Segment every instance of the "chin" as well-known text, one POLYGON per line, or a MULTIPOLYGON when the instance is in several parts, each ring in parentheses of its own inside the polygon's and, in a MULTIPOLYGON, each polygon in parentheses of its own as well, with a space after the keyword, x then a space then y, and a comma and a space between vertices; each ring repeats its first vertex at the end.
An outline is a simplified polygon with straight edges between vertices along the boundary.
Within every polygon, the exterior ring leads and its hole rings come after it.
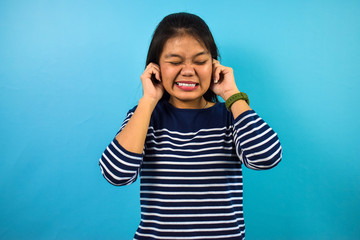
POLYGON ((173 96, 179 100, 187 102, 188 101, 193 101, 198 99, 202 97, 204 95, 194 94, 183 94, 179 95, 174 95, 176 96, 173 96))

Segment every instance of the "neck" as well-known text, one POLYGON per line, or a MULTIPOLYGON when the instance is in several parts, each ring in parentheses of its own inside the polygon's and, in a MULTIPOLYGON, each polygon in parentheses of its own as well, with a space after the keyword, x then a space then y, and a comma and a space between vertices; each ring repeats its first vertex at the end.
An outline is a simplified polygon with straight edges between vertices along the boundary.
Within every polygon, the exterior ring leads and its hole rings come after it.
POLYGON ((206 107, 207 103, 207 101, 202 97, 198 99, 189 101, 185 101, 177 99, 173 97, 170 97, 169 102, 171 104, 175 107, 177 108, 190 109, 202 109, 206 107))

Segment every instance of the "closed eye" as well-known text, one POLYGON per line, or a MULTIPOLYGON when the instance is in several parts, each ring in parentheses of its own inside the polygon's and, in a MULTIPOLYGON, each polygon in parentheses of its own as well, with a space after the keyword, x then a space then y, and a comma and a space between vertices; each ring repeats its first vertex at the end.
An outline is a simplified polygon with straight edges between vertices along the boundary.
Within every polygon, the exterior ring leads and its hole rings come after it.
POLYGON ((206 60, 204 61, 199 61, 195 62, 195 64, 200 65, 202 65, 206 63, 208 61, 206 60))
POLYGON ((177 66, 183 63, 181 62, 168 62, 171 64, 177 66))

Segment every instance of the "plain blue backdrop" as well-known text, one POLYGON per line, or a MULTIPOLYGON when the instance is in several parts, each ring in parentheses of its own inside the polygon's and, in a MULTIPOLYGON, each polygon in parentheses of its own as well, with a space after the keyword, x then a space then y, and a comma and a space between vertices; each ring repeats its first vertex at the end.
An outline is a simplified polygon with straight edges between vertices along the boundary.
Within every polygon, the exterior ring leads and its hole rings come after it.
POLYGON ((248 239, 360 239, 360 131, 359 127, 360 55, 360 2, 355 0, 249 1, 114 1, 39 1, 1 0, 0 5, 0 185, 0 239, 132 239, 140 219, 139 182, 127 187, 114 187, 105 181, 98 166, 98 159, 119 128, 128 110, 136 104, 142 93, 140 79, 152 33, 159 21, 169 13, 186 11, 198 14, 208 23, 220 50, 222 64, 233 68, 238 87, 250 96, 251 106, 278 133, 284 150, 283 161, 274 169, 267 171, 244 170, 244 211, 247 227, 246 234, 248 239))

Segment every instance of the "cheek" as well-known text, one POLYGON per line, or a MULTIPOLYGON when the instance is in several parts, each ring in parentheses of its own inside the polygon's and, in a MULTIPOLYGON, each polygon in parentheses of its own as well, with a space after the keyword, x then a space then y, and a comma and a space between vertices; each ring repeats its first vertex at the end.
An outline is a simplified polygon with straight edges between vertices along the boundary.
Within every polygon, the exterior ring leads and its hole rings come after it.
POLYGON ((165 86, 171 86, 173 83, 178 71, 176 69, 164 66, 160 66, 161 75, 162 81, 165 86))
POLYGON ((164 76, 168 77, 172 75, 173 75, 174 69, 171 67, 165 65, 164 67, 164 65, 160 65, 160 67, 161 75, 164 76))
POLYGON ((205 66, 198 71, 199 75, 202 79, 204 81, 209 81, 209 82, 211 81, 212 71, 212 65, 208 66, 205 66))

